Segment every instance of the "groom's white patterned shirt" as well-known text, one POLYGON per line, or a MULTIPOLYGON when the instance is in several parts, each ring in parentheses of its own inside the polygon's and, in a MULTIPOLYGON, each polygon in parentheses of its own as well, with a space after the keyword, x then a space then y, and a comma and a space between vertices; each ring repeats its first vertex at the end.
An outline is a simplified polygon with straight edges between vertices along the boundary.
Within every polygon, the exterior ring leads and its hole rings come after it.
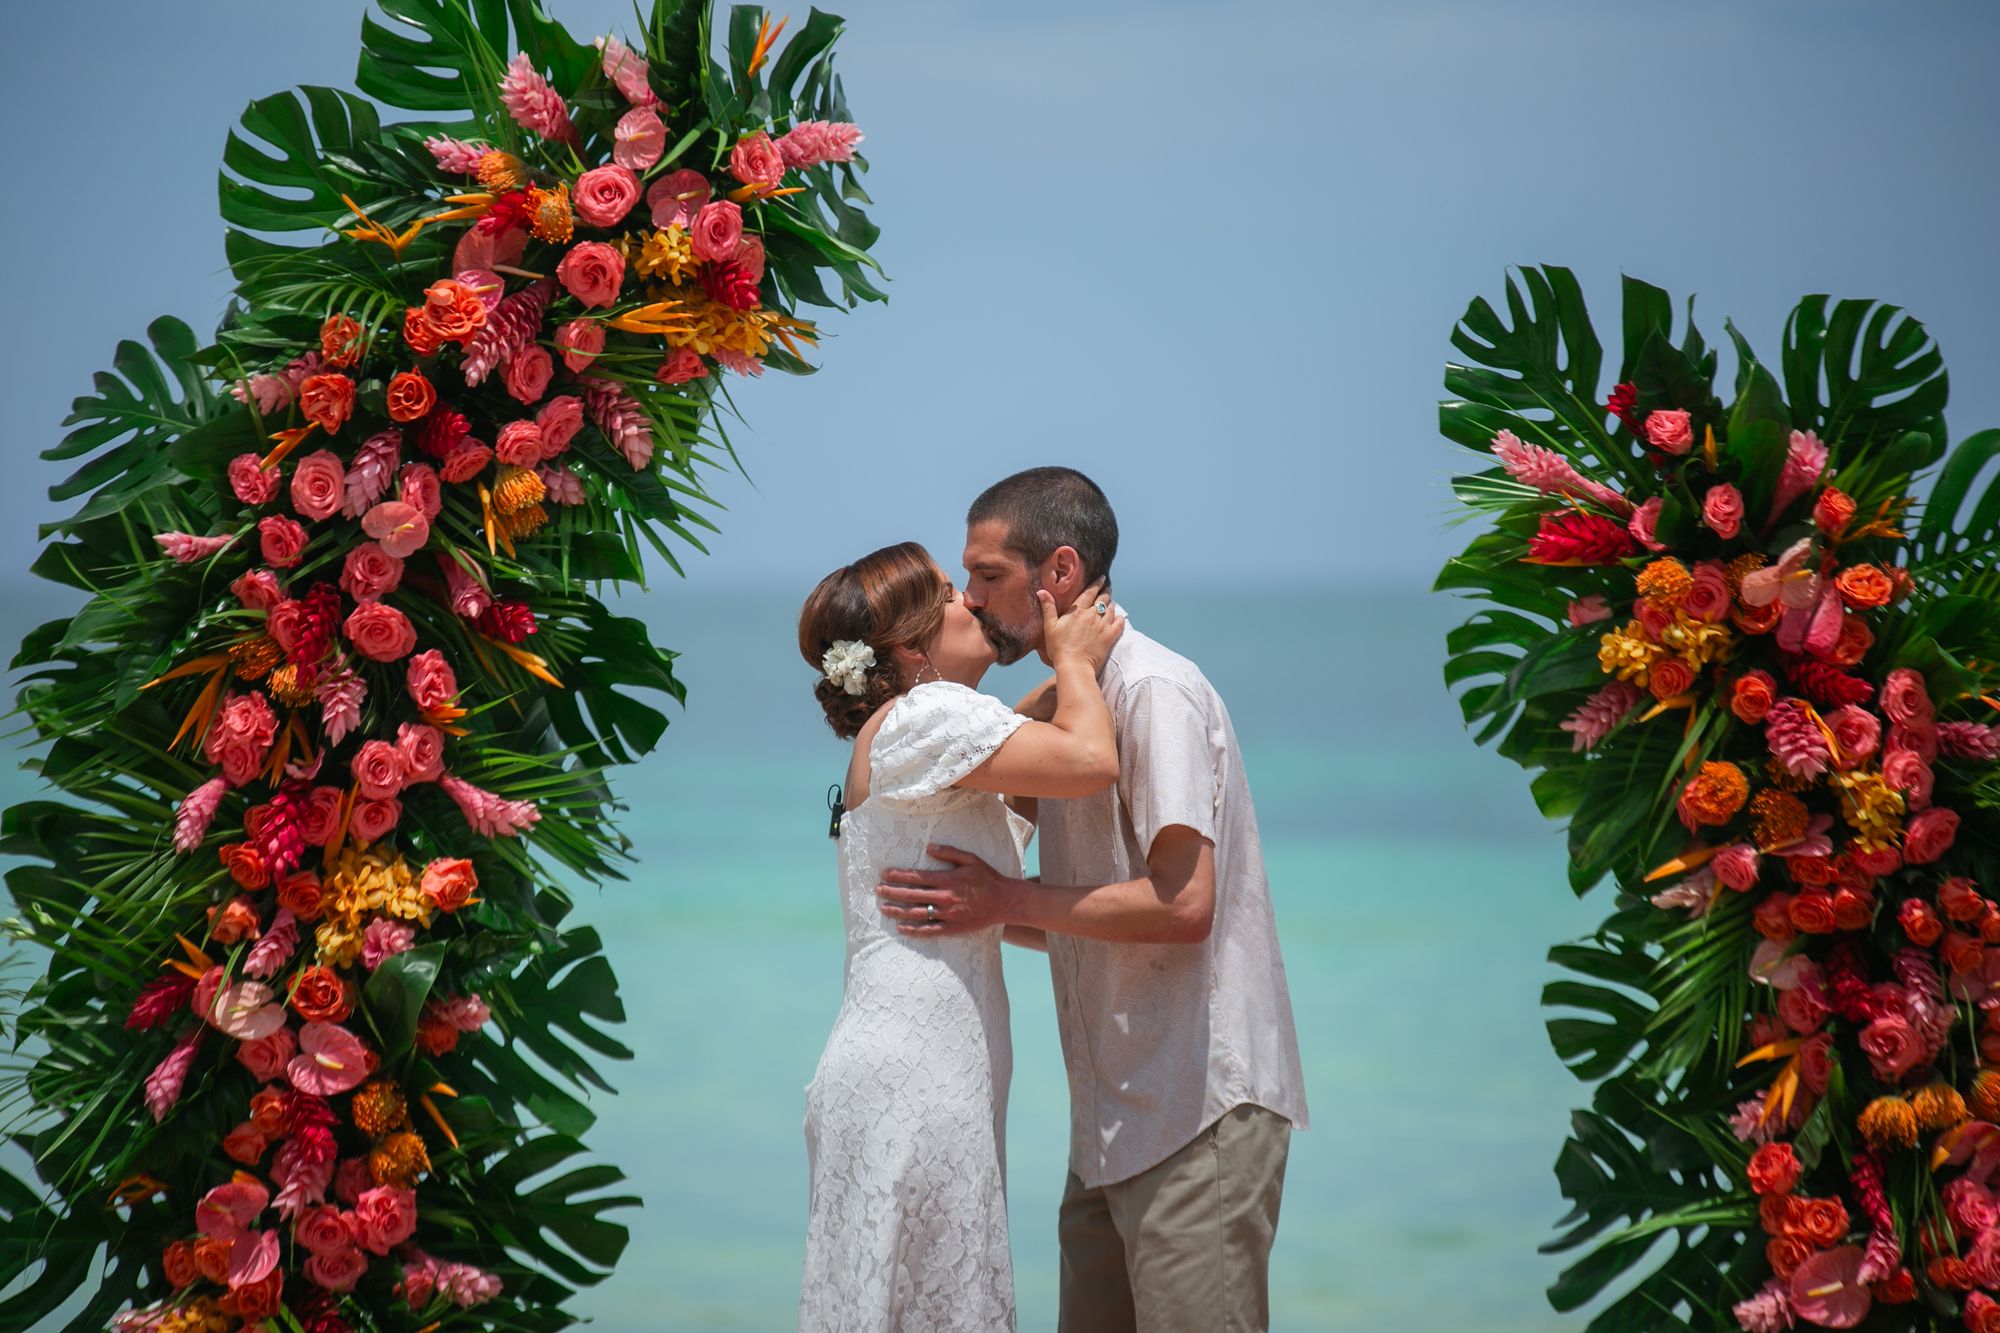
POLYGON ((1127 626, 1099 678, 1118 736, 1120 775, 1115 787, 1093 797, 1040 801, 1041 879, 1051 886, 1092 886, 1144 877, 1152 841, 1168 826, 1185 825, 1214 844, 1215 909, 1212 933, 1200 944, 1108 943, 1050 933, 1049 952, 1072 1107, 1071 1167, 1088 1188, 1128 1179, 1170 1157, 1236 1105, 1259 1104, 1305 1129, 1307 1116, 1296 1036, 1252 802, 1233 728, 1221 698, 1194 664, 1127 626))

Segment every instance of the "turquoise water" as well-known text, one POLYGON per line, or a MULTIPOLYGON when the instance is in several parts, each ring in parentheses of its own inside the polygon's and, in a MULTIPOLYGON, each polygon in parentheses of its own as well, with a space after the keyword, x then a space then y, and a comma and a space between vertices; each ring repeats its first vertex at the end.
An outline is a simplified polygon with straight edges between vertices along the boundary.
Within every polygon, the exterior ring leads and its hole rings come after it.
MULTIPOLYGON (((1549 943, 1587 930, 1598 907, 1568 893, 1560 836, 1536 813, 1519 770, 1471 744, 1439 679, 1442 636, 1457 610, 1430 596, 1308 591, 1243 600, 1122 586, 1136 624, 1202 663, 1232 709, 1255 795, 1300 1035, 1314 1129, 1294 1138, 1272 1278, 1274 1328, 1440 1330, 1476 1327, 1496 1333, 1581 1327, 1549 1310, 1541 1293, 1560 1265, 1534 1249, 1564 1209, 1549 1172, 1572 1104, 1584 1093, 1549 1052, 1537 1007, 1549 943)), ((844 748, 823 728, 794 644, 792 590, 709 593, 674 584, 627 602, 681 658, 691 698, 660 751, 621 779, 637 861, 631 881, 584 893, 578 915, 602 928, 624 989, 634 1061, 607 1070, 621 1095, 599 1098, 594 1147, 629 1173, 646 1206, 625 1216, 633 1241, 618 1275, 578 1302, 605 1333, 782 1329, 792 1322, 806 1206, 801 1094, 840 1001, 842 940, 822 794, 844 768, 844 748)), ((1054 1219, 1066 1158, 1066 1093, 1043 957, 1009 951, 1016 1062, 1008 1131, 1015 1267, 1023 1333, 1054 1328, 1054 1219)), ((990 675, 986 688, 1010 700, 1034 679, 1026 665, 990 675)), ((9 802, 28 793, 25 776, 8 769, 0 789, 9 802)))

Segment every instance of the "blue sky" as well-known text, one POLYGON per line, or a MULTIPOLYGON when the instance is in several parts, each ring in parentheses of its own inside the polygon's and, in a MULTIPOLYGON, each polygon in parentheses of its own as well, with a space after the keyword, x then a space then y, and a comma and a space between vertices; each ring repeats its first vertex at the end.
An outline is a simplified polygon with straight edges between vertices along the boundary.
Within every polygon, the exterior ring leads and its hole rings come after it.
MULTIPOLYGON (((841 66, 866 143, 893 300, 832 321, 820 376, 743 386, 740 445, 756 485, 718 477, 725 532, 699 579, 808 586, 826 569, 878 544, 913 536, 954 557, 964 505, 985 483, 1021 466, 1064 461, 1096 475, 1117 504, 1126 533, 1120 584, 1423 583, 1465 535, 1445 529, 1446 479, 1463 457, 1434 433, 1450 324, 1473 294, 1497 292, 1507 263, 1553 261, 1577 268, 1608 332, 1621 270, 1688 293, 1713 338, 1731 314, 1759 348, 1773 349, 1789 305, 1808 290, 1892 299, 1931 324, 1955 373, 1954 430, 2000 423, 2000 277, 1991 135, 2000 124, 2000 9, 1970 0, 1898 5, 1809 0, 1669 3, 997 3, 831 0, 849 19, 841 66)), ((227 293, 214 181, 224 136, 247 100, 295 83, 350 84, 362 6, 349 0, 68 0, 9 10, 1 50, 11 265, 4 376, 11 483, 0 492, 0 569, 26 566, 58 467, 34 459, 115 344, 164 312, 210 330, 227 293)), ((583 36, 630 25, 630 8, 600 0, 550 0, 553 12, 583 36)))

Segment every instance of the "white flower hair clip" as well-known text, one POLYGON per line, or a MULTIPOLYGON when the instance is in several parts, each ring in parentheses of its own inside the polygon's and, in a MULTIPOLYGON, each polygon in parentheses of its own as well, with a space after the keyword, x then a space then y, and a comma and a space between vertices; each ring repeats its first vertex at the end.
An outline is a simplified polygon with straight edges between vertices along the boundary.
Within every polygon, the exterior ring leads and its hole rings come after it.
POLYGON ((822 667, 826 678, 838 685, 850 696, 859 696, 865 692, 867 672, 877 663, 874 651, 865 641, 841 640, 835 642, 822 658, 822 667))

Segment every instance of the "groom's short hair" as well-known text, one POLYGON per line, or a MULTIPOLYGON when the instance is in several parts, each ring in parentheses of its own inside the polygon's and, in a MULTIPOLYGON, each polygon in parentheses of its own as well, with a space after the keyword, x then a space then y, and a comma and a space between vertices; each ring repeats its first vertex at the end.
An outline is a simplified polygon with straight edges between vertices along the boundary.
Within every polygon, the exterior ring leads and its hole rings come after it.
POLYGON ((1007 547, 1022 556, 1031 568, 1040 565, 1060 546, 1071 546, 1080 557, 1086 582, 1109 578, 1118 543, 1118 528, 1114 512, 1102 490, 1082 473, 1067 467, 1047 466, 1021 471, 990 486, 972 503, 967 516, 968 527, 997 519, 1008 528, 1007 547))

